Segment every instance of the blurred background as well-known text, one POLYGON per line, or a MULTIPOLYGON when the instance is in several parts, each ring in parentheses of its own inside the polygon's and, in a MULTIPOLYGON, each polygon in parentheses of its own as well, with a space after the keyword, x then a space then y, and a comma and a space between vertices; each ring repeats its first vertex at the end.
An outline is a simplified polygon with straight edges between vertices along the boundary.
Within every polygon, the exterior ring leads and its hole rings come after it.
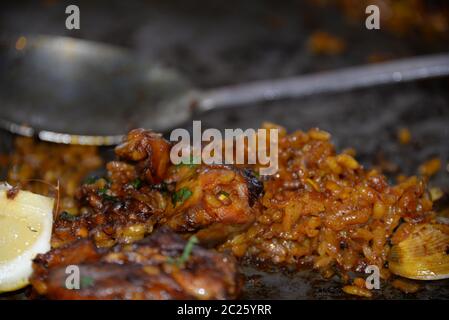
POLYGON ((282 2, 271 0, 229 2, 221 0, 164 1, 160 0, 128 1, 75 1, 37 0, 31 1, 5 1, 0 12, 0 35, 44 34, 68 36, 98 41, 131 48, 140 55, 181 71, 199 87, 211 87, 259 79, 283 77, 309 72, 421 54, 449 50, 449 4, 443 0, 287 0, 282 2), (81 30, 67 30, 65 26, 65 7, 70 4, 78 4, 81 12, 81 30), (365 26, 365 9, 370 3, 380 6, 381 30, 367 30, 365 26))
MULTIPOLYGON (((74 1, 41 0, 3 2, 0 14, 0 41, 14 36, 17 51, 26 45, 27 36, 37 34, 66 36, 103 42, 131 49, 140 57, 177 70, 199 88, 208 88, 257 80, 280 78, 425 54, 449 52, 449 2, 444 0, 325 0, 279 1, 269 0, 247 1, 200 0, 180 1, 74 1), (81 12, 81 30, 65 29, 65 7, 70 4, 78 5, 81 12), (370 3, 380 7, 381 30, 367 30, 365 26, 365 9, 370 3)), ((284 126, 290 131, 319 127, 330 132, 338 149, 353 148, 357 158, 366 166, 380 168, 393 182, 407 175, 418 174, 429 180, 436 207, 444 215, 449 216, 449 82, 446 78, 405 83, 291 100, 276 101, 234 109, 209 112, 195 119, 203 121, 203 127, 226 128, 258 128, 265 120, 284 126)), ((102 164, 113 156, 112 149, 55 145, 0 132, 0 161, 3 177, 10 182, 41 193, 52 192, 47 185, 31 182, 34 178, 52 184, 61 183, 64 210, 74 209, 73 196, 77 187, 90 173, 101 171, 102 164)), ((301 292, 285 278, 282 286, 266 284, 267 297, 303 298, 313 296, 339 297, 339 289, 309 286, 301 292)), ((436 285, 433 296, 448 294, 436 285)), ((386 290, 383 297, 398 297, 396 293, 386 290)), ((260 292, 255 292, 247 297, 260 297, 260 292)), ((425 298, 425 293, 418 293, 416 298, 425 298)), ((191 129, 191 122, 184 125, 191 129)))

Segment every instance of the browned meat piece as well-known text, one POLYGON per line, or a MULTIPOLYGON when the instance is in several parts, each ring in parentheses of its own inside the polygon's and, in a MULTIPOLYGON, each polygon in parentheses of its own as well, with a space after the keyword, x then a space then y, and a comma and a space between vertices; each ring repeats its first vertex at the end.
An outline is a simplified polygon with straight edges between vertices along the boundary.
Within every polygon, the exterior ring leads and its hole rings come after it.
POLYGON ((77 191, 77 198, 80 206, 79 215, 61 214, 56 218, 52 244, 55 248, 77 239, 91 236, 98 247, 110 247, 117 243, 132 243, 151 233, 156 226, 167 225, 176 231, 188 234, 196 233, 203 244, 213 245, 224 241, 231 235, 248 227, 254 220, 259 208, 257 200, 263 188, 260 182, 247 171, 224 166, 188 165, 170 165, 170 145, 161 135, 141 129, 137 129, 130 132, 123 143, 116 148, 116 153, 120 160, 107 163, 108 176, 85 184, 77 191))
POLYGON ((65 247, 54 249, 45 254, 38 255, 33 264, 34 272, 31 278, 31 283, 37 294, 52 299, 228 299, 237 297, 240 283, 236 265, 232 258, 214 251, 207 250, 187 242, 166 228, 162 228, 151 236, 130 245, 118 245, 110 249, 96 249, 92 241, 86 239, 74 242, 65 247), (67 289, 65 283, 67 278, 66 269, 67 265, 78 265, 80 272, 80 289, 67 289))
POLYGON ((224 166, 183 165, 171 167, 166 182, 174 185, 174 189, 171 204, 160 222, 179 232, 196 233, 199 239, 211 245, 224 240, 231 235, 247 228, 254 220, 259 209, 259 205, 255 201, 259 196, 262 190, 262 186, 259 181, 252 176, 249 171, 224 166))
POLYGON ((81 186, 78 197, 81 207, 79 216, 74 216, 67 213, 60 214, 55 222, 52 245, 57 247, 77 239, 92 236, 98 247, 109 247, 117 243, 129 243, 141 239, 147 234, 151 233, 159 215, 165 210, 166 201, 161 193, 146 186, 142 187, 138 190, 123 184, 119 193, 112 193, 112 186, 104 179, 100 179, 93 184, 81 186))
POLYGON ((152 231, 161 214, 165 211, 168 195, 164 195, 151 185, 157 183, 163 179, 169 163, 170 144, 159 134, 137 128, 129 133, 123 143, 115 149, 117 156, 124 161, 112 161, 107 164, 108 176, 85 184, 78 191, 76 196, 80 207, 79 212, 76 216, 68 213, 59 214, 55 222, 52 243, 52 247, 58 247, 80 238, 91 236, 98 247, 109 247, 117 243, 130 243, 141 239, 152 231))

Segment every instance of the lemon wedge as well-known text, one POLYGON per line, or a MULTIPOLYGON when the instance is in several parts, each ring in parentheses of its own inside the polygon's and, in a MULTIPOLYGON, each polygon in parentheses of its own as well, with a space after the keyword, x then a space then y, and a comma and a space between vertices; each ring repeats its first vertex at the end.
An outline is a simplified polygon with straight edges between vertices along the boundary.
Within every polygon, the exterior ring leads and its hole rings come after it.
POLYGON ((52 213, 54 201, 53 199, 25 191, 18 191, 14 197, 8 197, 7 192, 11 187, 7 185, 0 185, 0 293, 20 289, 28 284, 28 279, 32 271, 32 259, 39 253, 46 253, 50 248, 50 241, 52 229, 53 217, 52 213))

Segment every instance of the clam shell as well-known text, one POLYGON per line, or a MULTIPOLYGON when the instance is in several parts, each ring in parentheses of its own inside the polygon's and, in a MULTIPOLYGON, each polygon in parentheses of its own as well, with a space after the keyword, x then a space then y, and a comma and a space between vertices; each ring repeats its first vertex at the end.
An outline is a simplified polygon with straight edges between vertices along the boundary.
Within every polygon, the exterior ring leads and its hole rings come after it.
POLYGON ((419 226, 404 240, 391 248, 389 258, 389 268, 392 273, 407 278, 419 280, 435 280, 449 278, 449 226, 441 224, 425 224, 419 226))

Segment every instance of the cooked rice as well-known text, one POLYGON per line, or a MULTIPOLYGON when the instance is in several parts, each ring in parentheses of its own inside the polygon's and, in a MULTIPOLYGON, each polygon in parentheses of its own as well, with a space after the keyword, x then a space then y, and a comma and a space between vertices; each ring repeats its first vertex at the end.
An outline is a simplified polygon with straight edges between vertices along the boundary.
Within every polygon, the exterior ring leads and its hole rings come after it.
POLYGON ((433 220, 432 202, 426 190, 424 181, 416 177, 410 177, 396 185, 389 185, 385 176, 375 170, 365 170, 350 154, 344 153, 337 154, 328 134, 315 128, 307 132, 297 131, 289 135, 283 133, 279 140, 279 172, 274 176, 266 177, 264 184, 265 193, 262 199, 263 208, 255 223, 244 233, 237 235, 222 246, 221 250, 231 250, 237 257, 243 257, 262 263, 273 263, 279 265, 311 265, 329 276, 336 272, 345 274, 349 271, 364 271, 367 265, 375 265, 379 267, 383 278, 388 278, 389 274, 387 261, 390 245, 403 239, 414 224, 433 220))

